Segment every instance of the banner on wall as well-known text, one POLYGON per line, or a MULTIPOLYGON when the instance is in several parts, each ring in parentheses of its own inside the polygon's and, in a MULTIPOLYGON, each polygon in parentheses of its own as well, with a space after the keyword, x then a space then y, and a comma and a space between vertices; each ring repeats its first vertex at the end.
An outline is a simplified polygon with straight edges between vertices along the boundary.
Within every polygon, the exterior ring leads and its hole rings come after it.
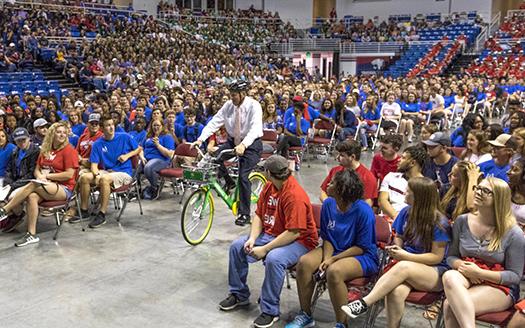
POLYGON ((356 59, 356 74, 375 74, 382 73, 390 64, 392 57, 390 56, 368 56, 364 57, 359 55, 356 59))

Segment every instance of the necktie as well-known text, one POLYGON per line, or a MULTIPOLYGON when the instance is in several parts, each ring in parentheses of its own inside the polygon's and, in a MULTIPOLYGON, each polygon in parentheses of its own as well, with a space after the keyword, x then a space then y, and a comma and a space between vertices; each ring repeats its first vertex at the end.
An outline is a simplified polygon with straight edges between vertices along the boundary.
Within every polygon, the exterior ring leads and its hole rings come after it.
POLYGON ((235 145, 237 145, 241 143, 241 120, 240 106, 235 108, 235 124, 234 137, 234 141, 235 145))

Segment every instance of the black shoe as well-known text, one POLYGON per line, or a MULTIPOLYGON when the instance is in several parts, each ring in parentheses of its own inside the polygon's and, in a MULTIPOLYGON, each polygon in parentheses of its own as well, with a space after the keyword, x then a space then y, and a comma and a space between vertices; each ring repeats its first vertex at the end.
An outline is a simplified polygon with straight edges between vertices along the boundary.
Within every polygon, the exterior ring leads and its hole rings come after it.
POLYGON ((228 297, 219 303, 219 309, 223 311, 229 311, 235 309, 236 307, 249 305, 249 300, 245 300, 243 301, 239 300, 237 296, 231 293, 228 297))
POLYGON ((270 327, 276 322, 279 320, 279 316, 273 316, 265 313, 261 313, 255 320, 254 322, 254 326, 258 328, 266 328, 270 327))
POLYGON ((354 319, 363 314, 367 312, 368 308, 367 304, 361 299, 351 302, 346 305, 341 306, 341 308, 345 313, 347 315, 351 318, 354 319))
POLYGON ((68 222, 72 224, 78 223, 82 221, 88 220, 90 217, 89 211, 81 209, 80 214, 81 215, 77 215, 71 218, 70 218, 68 222))
POLYGON ((95 217, 89 224, 89 228, 97 228, 106 223, 105 214, 101 212, 99 212, 95 217))
POLYGON ((251 223, 251 218, 249 215, 241 214, 239 215, 238 215, 235 221, 235 224, 239 226, 244 226, 251 223))
POLYGON ((14 230, 23 222, 23 218, 25 217, 25 211, 21 211, 23 212, 19 215, 14 214, 8 217, 8 219, 4 222, 5 224, 3 228, 2 232, 7 233, 8 233, 14 230))

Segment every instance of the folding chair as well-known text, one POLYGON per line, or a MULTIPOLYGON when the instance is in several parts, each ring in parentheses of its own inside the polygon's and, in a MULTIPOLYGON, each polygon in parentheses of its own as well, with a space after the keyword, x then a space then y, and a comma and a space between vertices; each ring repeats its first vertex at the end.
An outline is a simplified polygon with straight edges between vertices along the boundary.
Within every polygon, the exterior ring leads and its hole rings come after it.
POLYGON ((488 324, 492 327, 496 326, 501 327, 506 327, 508 323, 516 311, 513 307, 512 307, 504 311, 483 314, 476 317, 476 321, 477 321, 488 324))
POLYGON ((302 163, 304 158, 305 160, 306 158, 304 155, 308 147, 308 137, 305 137, 305 143, 301 146, 293 147, 289 147, 288 154, 289 152, 289 158, 291 158, 295 160, 298 157, 300 163, 302 163))
POLYGON ((143 215, 143 211, 141 203, 141 199, 139 181, 139 176, 141 169, 142 164, 138 156, 134 156, 131 160, 132 160, 133 169, 132 182, 129 184, 121 186, 118 188, 112 188, 111 193, 111 197, 113 198, 116 210, 118 210, 116 221, 119 222, 122 215, 127 205, 130 200, 132 193, 135 192, 136 196, 139 206, 140 211, 140 215, 143 215))
MULTIPOLYGON (((327 163, 329 155, 334 147, 337 125, 321 120, 316 120, 314 123, 314 130, 324 130, 331 131, 330 138, 323 137, 319 136, 315 136, 309 140, 306 149, 307 155, 310 155, 310 151, 314 151, 314 154, 321 150, 320 154, 325 156, 324 161, 325 165, 327 163)), ((310 167, 310 163, 308 163, 308 167, 310 167)))
POLYGON ((54 201, 43 201, 39 203, 39 210, 42 211, 44 210, 53 213, 56 223, 56 229, 52 240, 57 240, 58 235, 62 226, 62 218, 64 215, 71 207, 72 202, 76 202, 77 212, 80 213, 80 202, 78 201, 78 197, 75 192, 68 200, 54 201))
MULTIPOLYGON (((173 162, 176 156, 180 156, 191 157, 197 158, 198 154, 197 149, 192 149, 191 144, 187 143, 182 143, 177 146, 171 159, 171 163, 169 168, 166 168, 159 171, 160 182, 159 183, 159 190, 157 198, 159 197, 162 190, 165 184, 166 180, 171 180, 174 194, 178 194, 177 186, 181 192, 182 190, 182 196, 184 196, 185 189, 184 185, 183 174, 183 167, 175 167, 173 162)), ((181 197, 180 202, 181 204, 184 197, 181 197)))
MULTIPOLYGON (((267 144, 269 145, 275 150, 277 145, 278 135, 276 130, 272 130, 267 129, 263 130, 263 135, 262 140, 263 144, 267 144)), ((271 156, 274 153, 265 153, 263 152, 261 156, 262 159, 265 159, 271 156)))

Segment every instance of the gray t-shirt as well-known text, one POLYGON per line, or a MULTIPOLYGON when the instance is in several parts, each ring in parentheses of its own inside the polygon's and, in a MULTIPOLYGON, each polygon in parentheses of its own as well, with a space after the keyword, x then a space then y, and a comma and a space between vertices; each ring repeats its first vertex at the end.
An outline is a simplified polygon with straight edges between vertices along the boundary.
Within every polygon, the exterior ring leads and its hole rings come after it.
POLYGON ((487 251, 490 241, 484 241, 480 242, 471 232, 468 226, 468 214, 460 215, 453 223, 453 239, 448 252, 447 263, 451 268, 454 261, 465 257, 472 257, 480 260, 491 266, 498 263, 504 267, 504 271, 501 272, 501 285, 511 286, 519 284, 523 273, 525 258, 525 238, 523 232, 517 225, 511 228, 504 236, 501 243, 501 249, 496 251, 487 251))

